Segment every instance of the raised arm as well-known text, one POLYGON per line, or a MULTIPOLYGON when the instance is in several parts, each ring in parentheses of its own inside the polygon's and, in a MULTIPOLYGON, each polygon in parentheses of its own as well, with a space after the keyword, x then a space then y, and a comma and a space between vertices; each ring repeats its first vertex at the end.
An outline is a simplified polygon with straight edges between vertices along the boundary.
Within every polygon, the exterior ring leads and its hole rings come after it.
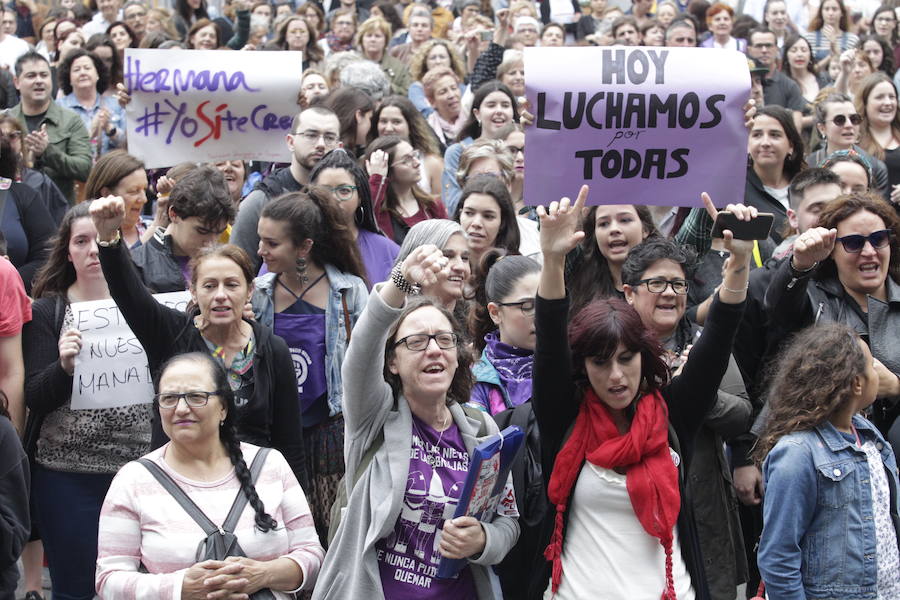
MULTIPOLYGON (((441 251, 431 244, 415 249, 395 270, 399 275, 375 287, 355 327, 342 365, 343 403, 347 442, 352 441, 385 408, 385 404, 393 403, 393 393, 383 376, 385 356, 385 345, 391 324, 397 319, 406 303, 406 291, 397 286, 432 284, 436 281, 437 273, 446 266, 448 261, 441 251)), ((366 448, 371 440, 364 440, 366 448)))
POLYGON ((771 323, 780 325, 788 332, 795 331, 810 323, 812 315, 810 311, 810 301, 806 292, 809 279, 813 274, 819 263, 830 255, 836 240, 836 229, 828 229, 817 227, 809 230, 798 236, 794 243, 793 255, 779 266, 766 291, 764 303, 766 314, 771 323))
POLYGON ((115 195, 93 201, 90 211, 93 222, 98 232, 100 262, 112 297, 132 331, 141 343, 147 353, 152 372, 158 363, 170 354, 172 341, 185 323, 185 313, 166 307, 157 302, 143 284, 127 250, 121 240, 119 232, 125 209, 123 199, 115 195))
MULTIPOLYGON (((670 418, 677 431, 692 436, 716 402, 718 388, 727 369, 734 338, 742 315, 747 293, 753 242, 746 240, 735 240, 730 230, 724 230, 724 248, 731 254, 723 267, 723 281, 710 308, 706 326, 687 359, 681 374, 675 377, 663 391, 670 408, 670 418)), ((756 208, 740 205, 728 205, 727 210, 743 221, 749 221, 757 216, 756 208)), ((717 212, 708 195, 704 193, 702 197, 708 213, 714 223, 717 212)))
POLYGON ((541 223, 540 232, 543 264, 537 297, 535 321, 536 337, 533 372, 533 406, 541 432, 542 459, 545 480, 549 478, 555 458, 567 429, 577 414, 578 407, 571 375, 572 368, 567 333, 568 311, 564 277, 566 254, 579 243, 585 234, 580 230, 581 213, 588 194, 588 187, 583 185, 574 204, 567 198, 551 203, 547 209, 540 205, 537 210, 541 223))

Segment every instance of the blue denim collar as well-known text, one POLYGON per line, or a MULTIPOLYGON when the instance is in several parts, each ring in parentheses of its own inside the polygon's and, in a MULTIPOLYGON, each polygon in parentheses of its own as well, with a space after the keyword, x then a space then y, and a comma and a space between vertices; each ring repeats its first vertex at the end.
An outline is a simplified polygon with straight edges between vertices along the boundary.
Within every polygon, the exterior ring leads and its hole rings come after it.
MULTIPOLYGON (((835 452, 846 449, 859 450, 854 443, 847 439, 833 424, 828 421, 824 421, 815 428, 822 440, 831 451, 835 452)), ((861 439, 872 438, 875 430, 872 424, 862 417, 855 415, 852 420, 853 425, 856 429, 861 439)))

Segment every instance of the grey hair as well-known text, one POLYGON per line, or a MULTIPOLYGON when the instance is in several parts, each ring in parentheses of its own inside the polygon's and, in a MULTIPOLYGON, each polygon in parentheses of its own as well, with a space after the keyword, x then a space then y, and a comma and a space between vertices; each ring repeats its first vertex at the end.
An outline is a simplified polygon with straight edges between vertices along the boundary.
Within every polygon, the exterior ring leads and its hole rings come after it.
POLYGON ((401 264, 415 249, 423 245, 432 244, 442 250, 450 238, 455 234, 465 235, 459 223, 446 219, 429 219, 415 224, 408 232, 400 248, 395 265, 401 264))
POLYGON ((335 78, 335 73, 340 73, 350 64, 364 60, 361 56, 351 51, 345 51, 330 54, 326 59, 324 68, 326 81, 330 85, 335 85, 337 78, 335 78))
POLYGON ((423 6, 415 6, 411 11, 409 15, 408 20, 410 20, 414 17, 424 17, 428 18, 431 23, 432 27, 434 26, 434 18, 432 12, 423 6))
POLYGON ((363 60, 349 63, 340 71, 340 82, 342 87, 349 87, 356 88, 365 93, 376 103, 381 101, 386 95, 390 94, 390 82, 378 64, 368 60, 363 60))
POLYGON ((500 166, 502 181, 507 185, 513 180, 514 159, 503 141, 491 139, 482 139, 474 142, 464 149, 460 157, 456 178, 461 187, 465 185, 469 170, 473 162, 482 158, 495 158, 500 166))

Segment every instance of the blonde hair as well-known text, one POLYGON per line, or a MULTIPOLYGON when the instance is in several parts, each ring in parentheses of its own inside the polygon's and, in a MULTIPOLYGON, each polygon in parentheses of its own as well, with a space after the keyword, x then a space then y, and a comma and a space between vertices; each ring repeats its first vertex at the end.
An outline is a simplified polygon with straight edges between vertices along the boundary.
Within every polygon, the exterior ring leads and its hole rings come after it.
POLYGON ((463 60, 455 46, 448 41, 442 38, 434 38, 423 43, 410 60, 409 71, 414 81, 422 81, 427 72, 427 57, 433 48, 440 45, 446 48, 450 59, 450 67, 460 80, 464 79, 466 74, 463 60))
POLYGON ((386 52, 392 36, 392 32, 390 24, 383 18, 375 16, 367 19, 358 26, 355 38, 355 44, 357 48, 362 48, 362 39, 365 34, 377 32, 381 33, 385 40, 385 45, 384 52, 386 52))

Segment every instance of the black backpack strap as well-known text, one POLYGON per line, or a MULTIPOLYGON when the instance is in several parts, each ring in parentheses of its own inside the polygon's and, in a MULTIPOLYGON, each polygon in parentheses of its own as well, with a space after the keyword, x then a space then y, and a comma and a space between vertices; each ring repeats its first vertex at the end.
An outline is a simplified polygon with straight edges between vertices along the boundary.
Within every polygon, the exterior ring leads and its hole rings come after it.
POLYGON ((180 486, 158 465, 149 459, 142 458, 137 461, 145 467, 154 477, 170 494, 195 521, 203 530, 206 535, 208 536, 220 530, 188 496, 180 486))
MULTIPOLYGON (((229 533, 233 533, 239 519, 248 501, 247 495, 241 490, 239 490, 232 506, 221 528, 229 533)), ((268 453, 270 448, 260 447, 250 466, 251 483, 255 484, 258 479, 268 453)))

